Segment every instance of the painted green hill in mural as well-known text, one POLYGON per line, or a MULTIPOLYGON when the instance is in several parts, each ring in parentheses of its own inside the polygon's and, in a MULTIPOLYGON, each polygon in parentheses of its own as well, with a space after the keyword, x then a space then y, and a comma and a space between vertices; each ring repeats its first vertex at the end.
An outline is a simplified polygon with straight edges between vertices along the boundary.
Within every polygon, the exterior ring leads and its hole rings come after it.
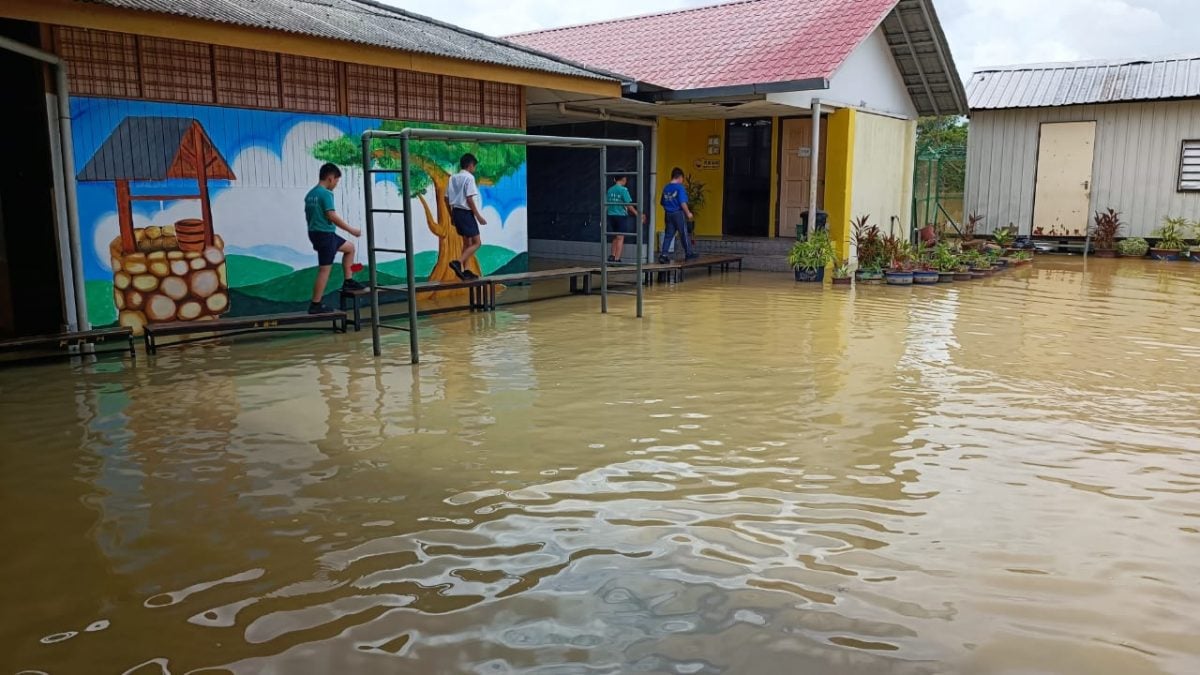
POLYGON ((246 255, 231 254, 226 257, 229 283, 231 287, 238 287, 251 286, 290 274, 294 271, 290 265, 246 255))

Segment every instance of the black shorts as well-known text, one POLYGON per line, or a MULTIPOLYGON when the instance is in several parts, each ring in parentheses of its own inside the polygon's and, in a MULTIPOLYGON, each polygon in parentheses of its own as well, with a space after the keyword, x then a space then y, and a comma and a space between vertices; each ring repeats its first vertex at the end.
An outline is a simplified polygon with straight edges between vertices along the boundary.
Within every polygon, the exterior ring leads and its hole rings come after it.
POLYGON ((636 231, 633 226, 633 218, 628 215, 607 215, 607 225, 609 232, 620 234, 632 234, 636 231))
POLYGON ((313 248, 318 253, 318 262, 319 266, 325 266, 332 265, 339 249, 346 241, 335 232, 310 231, 309 232, 309 238, 313 248))
POLYGON ((452 223, 459 234, 464 237, 471 237, 479 235, 479 229, 478 224, 472 211, 466 209, 454 208, 452 211, 452 223))

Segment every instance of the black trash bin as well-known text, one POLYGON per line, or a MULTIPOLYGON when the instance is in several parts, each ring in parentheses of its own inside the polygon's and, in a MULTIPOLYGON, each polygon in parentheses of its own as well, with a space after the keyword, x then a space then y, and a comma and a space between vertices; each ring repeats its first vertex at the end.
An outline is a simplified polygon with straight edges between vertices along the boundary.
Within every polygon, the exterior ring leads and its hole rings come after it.
MULTIPOLYGON (((801 214, 801 222, 796 225, 796 233, 797 239, 802 239, 807 238, 809 230, 809 210, 804 210, 801 214)), ((816 220, 816 230, 827 230, 828 213, 824 211, 818 210, 816 220)))

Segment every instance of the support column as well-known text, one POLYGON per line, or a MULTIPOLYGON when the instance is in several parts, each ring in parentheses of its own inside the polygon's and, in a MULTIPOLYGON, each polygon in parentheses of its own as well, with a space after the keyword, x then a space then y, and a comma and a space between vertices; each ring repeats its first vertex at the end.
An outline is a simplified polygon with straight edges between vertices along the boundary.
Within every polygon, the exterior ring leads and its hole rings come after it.
POLYGON ((812 107, 810 173, 810 189, 808 214, 809 212, 809 233, 816 230, 818 207, 818 189, 820 170, 820 149, 821 105, 819 98, 812 98, 812 107))
MULTIPOLYGON (((824 202, 829 219, 829 233, 837 255, 840 259, 847 260, 852 255, 850 219, 856 214, 852 214, 855 143, 856 111, 850 108, 841 108, 829 116, 826 133, 827 144, 826 153, 826 178, 824 202)), ((877 218, 886 216, 882 214, 872 214, 877 218)))

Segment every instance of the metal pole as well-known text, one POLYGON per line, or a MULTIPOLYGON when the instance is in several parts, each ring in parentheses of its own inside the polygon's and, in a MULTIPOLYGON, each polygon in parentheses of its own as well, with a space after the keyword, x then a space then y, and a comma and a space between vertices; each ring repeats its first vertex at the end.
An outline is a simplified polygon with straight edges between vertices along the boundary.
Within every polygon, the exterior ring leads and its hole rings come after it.
POLYGON ((372 314, 371 319, 373 354, 377 357, 381 356, 380 329, 380 316, 376 262, 375 237, 373 199, 373 175, 371 171, 372 165, 370 148, 371 139, 367 133, 362 136, 362 154, 364 185, 364 199, 365 213, 364 220, 367 233, 367 249, 371 310, 372 314))
POLYGON ((819 164, 820 144, 821 103, 819 98, 812 98, 812 132, 810 166, 810 179, 809 212, 808 224, 810 233, 815 231, 817 226, 819 164))
POLYGON ((406 268, 411 360, 412 365, 419 363, 419 337, 417 327, 417 298, 415 286, 412 209, 411 198, 409 138, 406 133, 400 137, 401 147, 401 161, 403 198, 404 244, 406 268))
POLYGON ((608 313, 608 270, 606 250, 607 210, 607 147, 600 147, 600 235, 601 283, 601 313, 608 313))
MULTIPOLYGON (((649 183, 642 188, 644 194, 651 194, 655 192, 658 178, 657 171, 658 124, 651 128, 649 183)), ((657 229, 657 211, 651 207, 652 213, 646 214, 647 218, 646 226, 649 233, 649 240, 647 241, 645 262, 649 264, 653 260, 657 239, 656 233, 657 229)), ((649 206, 652 202, 648 202, 645 206, 649 206)))
POLYGON ((637 148, 637 214, 635 218, 635 244, 637 252, 636 259, 636 316, 640 319, 643 315, 643 306, 644 284, 642 273, 643 259, 642 252, 644 227, 641 221, 645 212, 645 194, 647 188, 643 148, 637 148))

